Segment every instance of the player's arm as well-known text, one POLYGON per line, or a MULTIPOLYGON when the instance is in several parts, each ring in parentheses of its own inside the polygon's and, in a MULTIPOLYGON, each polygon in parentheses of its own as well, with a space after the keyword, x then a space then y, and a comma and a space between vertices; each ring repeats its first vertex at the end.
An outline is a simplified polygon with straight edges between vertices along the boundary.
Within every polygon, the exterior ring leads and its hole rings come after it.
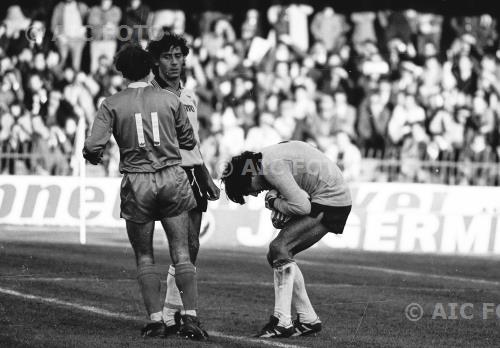
POLYGON ((179 144, 180 149, 190 150, 194 149, 197 144, 197 142, 195 138, 193 129, 190 123, 187 115, 180 101, 178 107, 174 114, 175 122, 175 127, 179 144))
POLYGON ((90 136, 85 141, 83 149, 83 157, 91 163, 95 165, 100 163, 102 159, 104 149, 112 134, 113 116, 105 101, 101 105, 94 120, 90 136))
POLYGON ((281 212, 288 216, 295 215, 309 215, 311 210, 311 205, 308 194, 298 186, 291 172, 291 170, 284 162, 280 161, 272 164, 268 173, 265 173, 265 178, 284 198, 277 197, 273 199, 271 208, 281 212))

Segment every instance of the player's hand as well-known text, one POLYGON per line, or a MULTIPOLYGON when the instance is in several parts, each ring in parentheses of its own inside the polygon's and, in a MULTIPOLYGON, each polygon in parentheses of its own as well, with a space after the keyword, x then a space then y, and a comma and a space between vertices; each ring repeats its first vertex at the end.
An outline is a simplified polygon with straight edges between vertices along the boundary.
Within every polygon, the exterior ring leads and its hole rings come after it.
POLYGON ((271 205, 271 201, 272 201, 277 198, 278 198, 279 194, 279 192, 275 189, 271 189, 273 190, 268 191, 265 197, 265 207, 268 209, 272 210, 275 208, 271 205))
POLYGON ((277 229, 282 229, 285 225, 290 219, 291 217, 286 215, 280 211, 276 210, 273 209, 271 213, 271 219, 273 226, 277 229))
POLYGON ((208 179, 207 195, 207 199, 212 201, 217 200, 219 199, 220 195, 220 190, 214 182, 210 179, 209 181, 208 179))
POLYGON ((96 165, 100 164, 102 161, 102 156, 103 156, 102 152, 98 154, 91 153, 86 150, 86 148, 84 148, 83 151, 83 157, 91 163, 91 164, 96 165))

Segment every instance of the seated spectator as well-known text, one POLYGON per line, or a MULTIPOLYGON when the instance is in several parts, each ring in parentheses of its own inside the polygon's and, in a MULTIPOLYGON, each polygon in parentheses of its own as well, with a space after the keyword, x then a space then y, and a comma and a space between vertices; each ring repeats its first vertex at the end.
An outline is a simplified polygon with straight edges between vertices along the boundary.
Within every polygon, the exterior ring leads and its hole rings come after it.
POLYGON ((54 44, 52 39, 51 34, 47 29, 44 22, 40 19, 35 19, 31 21, 29 27, 23 30, 20 34, 17 39, 12 39, 10 43, 9 48, 10 52, 15 55, 21 53, 24 49, 28 49, 35 54, 40 53, 44 55, 47 54, 50 49, 55 49, 54 44))
POLYGON ((346 93, 339 89, 334 95, 334 101, 332 129, 334 133, 340 131, 348 135, 351 139, 355 139, 355 133, 356 111, 354 107, 347 102, 347 97, 346 93))
POLYGON ((361 106, 359 112, 359 116, 357 126, 357 131, 360 143, 368 154, 376 154, 381 155, 384 153, 387 143, 387 129, 390 116, 390 112, 387 107, 381 100, 380 95, 376 92, 372 92, 371 94, 361 106))
POLYGON ((337 147, 337 161, 339 165, 343 172, 344 179, 349 182, 353 182, 359 179, 361 171, 361 153, 357 146, 352 143, 347 133, 340 131, 335 134, 335 143, 337 147))
POLYGON ((468 95, 472 95, 476 92, 477 88, 478 78, 477 74, 474 69, 473 63, 470 57, 466 55, 461 55, 456 62, 452 69, 453 74, 456 80, 458 90, 468 95))

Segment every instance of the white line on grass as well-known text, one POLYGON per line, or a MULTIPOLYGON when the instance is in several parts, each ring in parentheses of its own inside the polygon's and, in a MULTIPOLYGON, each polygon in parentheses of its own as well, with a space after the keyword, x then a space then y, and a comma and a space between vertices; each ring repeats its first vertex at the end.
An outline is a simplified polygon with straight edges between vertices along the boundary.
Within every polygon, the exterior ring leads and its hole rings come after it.
MULTIPOLYGON (((337 264, 334 266, 341 268, 343 267, 348 268, 386 273, 389 274, 394 274, 415 277, 430 278, 434 279, 456 281, 461 282, 474 283, 484 285, 488 285, 497 287, 500 286, 500 281, 482 279, 466 277, 454 276, 446 275, 430 274, 421 272, 407 271, 382 267, 369 266, 350 264, 337 264)), ((301 263, 309 265, 319 265, 324 266, 328 264, 324 263, 311 261, 307 261, 301 260, 299 264, 301 263)))
MULTIPOLYGON (((442 288, 406 286, 397 286, 369 284, 335 283, 328 284, 326 283, 306 283, 307 288, 324 289, 348 289, 353 288, 390 289, 404 291, 416 291, 439 292, 448 293, 452 292, 457 293, 472 289, 454 287, 453 289, 447 288, 442 288)), ((0 280, 10 280, 19 281, 56 283, 59 282, 105 282, 136 283, 136 279, 124 278, 107 278, 85 277, 72 277, 68 278, 58 277, 40 277, 24 276, 18 277, 14 276, 0 276, 0 280)), ((273 283, 269 282, 254 282, 232 281, 221 281, 199 280, 198 284, 221 286, 225 286, 229 285, 233 286, 250 287, 274 287, 273 283)), ((330 303, 327 305, 348 305, 353 304, 366 303, 366 301, 354 301, 350 302, 336 302, 330 303)), ((477 291, 483 291, 485 288, 478 288, 477 291)), ((381 302, 388 302, 387 299, 381 302)), ((166 283, 166 281, 161 282, 166 283)))
MULTIPOLYGON (((75 309, 88 312, 111 318, 140 322, 144 320, 139 317, 132 316, 121 313, 113 312, 93 306, 87 306, 62 300, 55 298, 51 298, 28 294, 5 288, 0 287, 0 293, 25 299, 42 302, 75 309)), ((248 343, 253 343, 266 346, 285 348, 301 348, 301 346, 286 344, 278 342, 240 336, 230 335, 215 331, 209 331, 209 335, 230 340, 248 343)))

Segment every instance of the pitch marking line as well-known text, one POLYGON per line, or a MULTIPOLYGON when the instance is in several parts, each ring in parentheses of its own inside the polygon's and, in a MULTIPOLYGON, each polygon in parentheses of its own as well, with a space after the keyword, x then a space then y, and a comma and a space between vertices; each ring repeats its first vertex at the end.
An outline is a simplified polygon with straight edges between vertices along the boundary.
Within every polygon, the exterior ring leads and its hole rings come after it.
MULTIPOLYGON (((0 276, 0 280, 9 280, 33 282, 55 282, 108 282, 135 283, 137 279, 123 278, 106 278, 84 277, 70 277, 66 278, 62 277, 46 277, 18 276, 12 275, 10 276, 0 276)), ((417 287, 402 286, 396 287, 397 286, 376 285, 341 283, 334 283, 330 284, 326 283, 313 283, 306 283, 307 288, 322 288, 326 289, 339 288, 387 288, 408 291, 408 290, 419 291, 450 292, 452 290, 447 288, 417 287)), ((233 281, 221 281, 199 280, 197 284, 213 285, 254 286, 269 287, 273 287, 275 283, 267 282, 255 282, 233 281)), ((454 288, 453 291, 462 291, 465 289, 454 288)), ((162 281, 162 283, 166 283, 166 281, 162 281)))
MULTIPOLYGON (((23 293, 13 290, 1 287, 0 288, 0 293, 12 296, 35 301, 66 307, 88 312, 111 318, 133 321, 143 321, 142 318, 128 315, 122 313, 112 312, 98 307, 82 305, 54 298, 43 297, 35 295, 23 293)), ((215 331, 208 331, 211 336, 222 338, 235 341, 239 341, 274 347, 287 348, 303 348, 302 346, 286 344, 283 343, 239 336, 230 335, 215 331)))
MULTIPOLYGON (((500 281, 496 281, 483 279, 456 276, 444 275, 431 274, 419 272, 410 271, 406 271, 382 267, 369 266, 350 264, 339 264, 333 266, 337 267, 341 267, 352 268, 363 270, 373 271, 385 273, 390 274, 395 274, 414 277, 430 278, 442 280, 446 280, 462 282, 475 283, 484 285, 488 285, 497 287, 500 286, 500 281)), ((324 266, 328 264, 319 262, 312 261, 308 261, 300 260, 299 264, 301 263, 309 265, 316 265, 324 266)))

